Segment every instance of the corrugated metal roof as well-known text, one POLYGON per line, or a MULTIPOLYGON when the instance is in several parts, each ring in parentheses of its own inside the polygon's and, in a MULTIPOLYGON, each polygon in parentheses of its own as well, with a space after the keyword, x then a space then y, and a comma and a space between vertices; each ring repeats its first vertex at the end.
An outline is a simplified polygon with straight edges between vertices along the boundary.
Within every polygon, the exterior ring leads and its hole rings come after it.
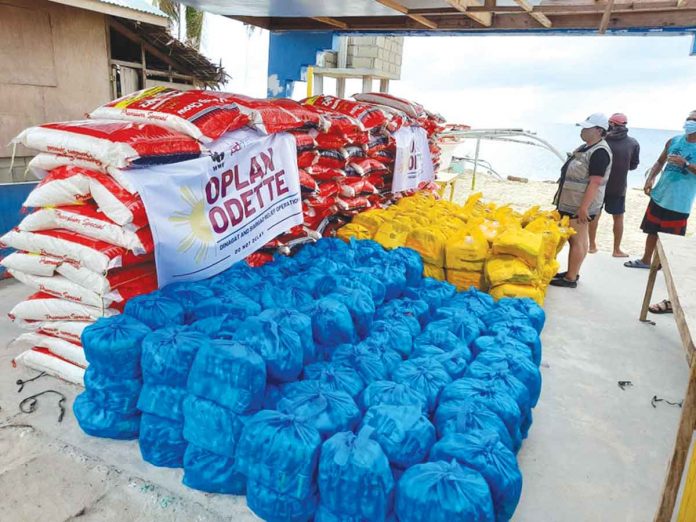
POLYGON ((165 13, 145 0, 98 0, 99 2, 109 4, 134 10, 166 18, 167 16, 165 13))

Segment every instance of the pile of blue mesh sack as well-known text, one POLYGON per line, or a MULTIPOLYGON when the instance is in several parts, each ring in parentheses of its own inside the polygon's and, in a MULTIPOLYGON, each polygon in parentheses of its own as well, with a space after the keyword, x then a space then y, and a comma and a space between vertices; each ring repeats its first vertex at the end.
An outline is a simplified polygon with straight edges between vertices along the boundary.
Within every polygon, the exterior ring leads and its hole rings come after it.
POLYGON ((494 299, 474 289, 459 293, 448 283, 422 277, 423 264, 417 252, 404 248, 387 251, 374 241, 323 239, 256 269, 240 263, 215 277, 195 283, 179 283, 128 301, 123 315, 100 320, 85 329, 82 340, 89 364, 84 391, 75 401, 74 412, 83 430, 93 436, 138 440, 143 459, 157 466, 183 468, 183 484, 207 492, 246 495, 248 507, 266 521, 360 522, 507 521, 513 516, 523 487, 516 456, 532 425, 532 413, 541 393, 541 332, 545 319, 544 311, 531 299, 494 299))

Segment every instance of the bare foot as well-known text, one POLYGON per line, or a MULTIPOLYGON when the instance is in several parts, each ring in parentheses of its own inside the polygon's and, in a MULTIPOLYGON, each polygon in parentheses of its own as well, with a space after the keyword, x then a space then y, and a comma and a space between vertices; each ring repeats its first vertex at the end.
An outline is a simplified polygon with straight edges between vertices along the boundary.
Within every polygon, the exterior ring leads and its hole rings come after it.
POLYGON ((614 252, 613 253, 613 257, 620 258, 626 258, 630 256, 622 251, 616 251, 614 252))
POLYGON ((598 248, 595 246, 590 246, 589 250, 587 251, 591 254, 597 253, 598 252, 598 248))

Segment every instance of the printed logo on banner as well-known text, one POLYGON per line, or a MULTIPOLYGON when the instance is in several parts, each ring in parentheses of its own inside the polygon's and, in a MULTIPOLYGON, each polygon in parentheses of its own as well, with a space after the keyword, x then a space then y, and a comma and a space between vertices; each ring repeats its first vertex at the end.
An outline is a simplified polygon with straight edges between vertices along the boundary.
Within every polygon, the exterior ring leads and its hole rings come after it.
POLYGON ((414 127, 403 127, 394 134, 396 145, 396 153, 392 191, 399 192, 418 188, 420 183, 434 180, 434 174, 427 136, 426 132, 422 128, 414 127))
POLYGON ((251 254, 269 241, 303 221, 295 142, 291 135, 259 136, 255 139, 231 144, 226 152, 217 150, 207 157, 176 164, 152 167, 128 174, 143 199, 155 240, 155 255, 160 287, 175 281, 197 280, 212 276, 251 254))

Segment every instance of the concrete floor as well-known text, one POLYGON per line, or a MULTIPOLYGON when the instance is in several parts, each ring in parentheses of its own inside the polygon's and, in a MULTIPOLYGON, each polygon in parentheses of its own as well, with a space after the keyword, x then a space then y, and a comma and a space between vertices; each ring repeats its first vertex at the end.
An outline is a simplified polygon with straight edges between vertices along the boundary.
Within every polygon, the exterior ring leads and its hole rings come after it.
MULTIPOLYGON (((653 394, 673 401, 682 399, 689 374, 672 315, 656 317, 657 326, 642 325, 637 318, 648 271, 623 269, 620 261, 598 253, 587 260, 578 290, 550 288, 546 306, 548 318, 543 337, 544 348, 542 397, 534 412, 535 422, 519 456, 524 479, 523 495, 514 522, 621 522, 653 520, 681 409, 661 403, 655 409, 650 405, 653 394), (616 383, 620 380, 631 380, 634 386, 622 391, 616 383)), ((0 519, 11 521, 140 521, 255 520, 242 498, 203 494, 180 485, 182 471, 154 468, 141 460, 136 442, 115 442, 88 437, 80 431, 69 408, 63 423, 57 423, 56 400, 50 396, 41 398, 37 411, 31 415, 18 412, 20 399, 51 387, 67 394, 69 406, 80 388, 46 377, 27 385, 20 395, 14 381, 34 374, 22 368, 12 368, 10 363, 18 350, 0 351, 0 519)), ((16 283, 0 282, 0 343, 6 344, 20 332, 6 319, 6 312, 29 292, 16 283)), ((659 276, 654 296, 660 299, 665 295, 663 282, 659 276)))

